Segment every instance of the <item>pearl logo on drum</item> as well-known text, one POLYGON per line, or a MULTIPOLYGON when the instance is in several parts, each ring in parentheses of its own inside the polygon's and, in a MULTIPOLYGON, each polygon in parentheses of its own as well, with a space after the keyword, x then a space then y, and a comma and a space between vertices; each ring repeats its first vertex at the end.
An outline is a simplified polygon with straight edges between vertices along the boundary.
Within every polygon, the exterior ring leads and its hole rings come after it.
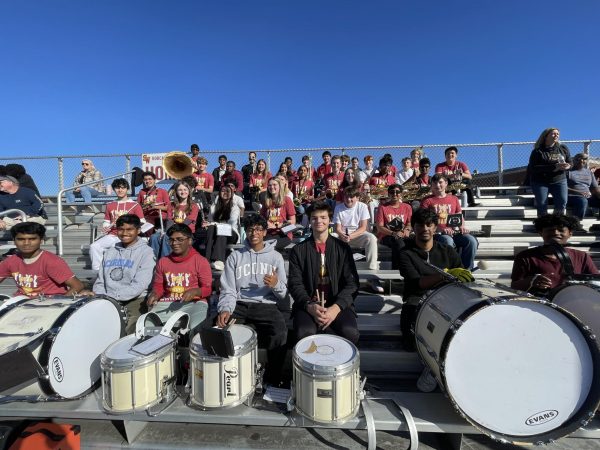
POLYGON ((64 377, 64 370, 62 362, 58 357, 55 357, 52 361, 52 372, 54 377, 57 382, 62 382, 62 381, 64 377))
POLYGON ((236 384, 232 380, 237 379, 238 375, 238 371, 236 367, 232 367, 231 369, 224 369, 224 376, 225 392, 226 396, 237 396, 237 391, 235 388, 236 384))
POLYGON ((542 411, 535 414, 526 419, 525 424, 529 426, 534 426, 543 424, 548 422, 558 417, 558 411, 554 410, 545 410, 547 411, 542 411))

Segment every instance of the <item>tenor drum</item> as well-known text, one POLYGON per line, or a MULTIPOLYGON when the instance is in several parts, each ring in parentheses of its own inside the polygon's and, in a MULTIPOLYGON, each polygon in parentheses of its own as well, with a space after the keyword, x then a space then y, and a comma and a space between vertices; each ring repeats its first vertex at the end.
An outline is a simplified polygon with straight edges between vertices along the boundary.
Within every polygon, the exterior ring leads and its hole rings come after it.
POLYGON ((194 337, 190 346, 190 371, 191 389, 190 402, 194 405, 205 410, 236 406, 248 400, 254 392, 256 384, 257 362, 257 336, 255 330, 243 325, 233 325, 228 328, 231 333, 235 352, 234 356, 227 358, 211 355, 203 348, 199 333, 194 337))
POLYGON ((103 406, 106 411, 113 413, 128 413, 147 409, 159 403, 172 394, 175 380, 175 341, 150 355, 142 355, 130 349, 137 343, 138 338, 135 334, 131 334, 110 345, 102 355, 101 361, 103 398, 103 406))
POLYGON ((521 296, 516 292, 492 283, 479 282, 468 284, 449 284, 427 294, 419 306, 415 329, 418 351, 425 364, 429 367, 459 413, 483 432, 495 439, 516 443, 545 443, 562 437, 579 428, 590 420, 600 401, 600 350, 594 337, 576 317, 562 308, 542 300, 521 296))
POLYGON ((295 407, 300 414, 316 422, 325 423, 342 423, 354 417, 360 405, 359 353, 357 349, 349 340, 333 335, 322 334, 307 337, 299 341, 294 348, 293 357, 293 392, 295 407))
POLYGON ((2 386, 3 401, 10 401, 15 397, 27 396, 33 400, 46 398, 65 399, 74 399, 82 396, 91 390, 100 378, 99 356, 107 346, 121 337, 124 332, 124 313, 119 304, 111 299, 102 297, 74 299, 70 297, 50 297, 20 301, 4 309, 0 314, 0 356, 4 364, 10 365, 13 372, 17 374, 30 372, 31 367, 19 366, 23 360, 18 357, 27 351, 35 362, 39 376, 33 380, 18 380, 18 375, 9 384, 2 386))
POLYGON ((600 293, 599 289, 596 285, 584 283, 585 284, 568 284, 556 291, 552 297, 552 302, 560 306, 570 312, 591 329, 596 338, 600 340, 600 293))

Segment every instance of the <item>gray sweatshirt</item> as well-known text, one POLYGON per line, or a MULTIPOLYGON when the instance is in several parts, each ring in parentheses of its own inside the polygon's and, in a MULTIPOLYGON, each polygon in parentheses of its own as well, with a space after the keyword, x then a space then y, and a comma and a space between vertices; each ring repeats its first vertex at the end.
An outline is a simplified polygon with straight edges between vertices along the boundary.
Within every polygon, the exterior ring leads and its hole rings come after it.
POLYGON ((108 248, 104 254, 102 264, 93 287, 94 293, 106 295, 120 301, 128 301, 146 294, 147 290, 151 283, 155 264, 155 259, 153 251, 141 238, 125 249, 119 241, 114 247, 108 248))
POLYGON ((283 257, 275 249, 275 241, 266 241, 263 249, 258 252, 253 251, 246 240, 244 249, 233 252, 226 260, 225 267, 220 279, 221 286, 217 312, 233 312, 237 301, 274 304, 284 300, 287 293, 287 279, 283 257), (273 289, 264 284, 263 277, 273 272, 275 267, 279 283, 273 289))

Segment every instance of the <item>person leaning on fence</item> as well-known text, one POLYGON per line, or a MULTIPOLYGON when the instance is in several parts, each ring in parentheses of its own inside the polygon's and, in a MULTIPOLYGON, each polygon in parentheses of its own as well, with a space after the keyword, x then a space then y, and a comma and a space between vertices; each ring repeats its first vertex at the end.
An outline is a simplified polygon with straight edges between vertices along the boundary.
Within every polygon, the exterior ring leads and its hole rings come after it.
POLYGON ((88 185, 79 187, 74 190, 65 192, 66 200, 69 204, 75 202, 75 197, 82 197, 85 203, 91 203, 92 199, 104 193, 104 186, 100 180, 103 178, 101 172, 94 167, 93 162, 89 159, 85 159, 81 161, 82 171, 76 176, 74 181, 73 186, 78 186, 82 184, 94 181, 98 182, 88 185))
POLYGON ((26 173, 25 167, 20 164, 12 163, 5 166, 5 174, 14 177, 19 183, 20 187, 25 187, 34 191, 39 198, 41 195, 34 180, 30 175, 26 173))
MULTIPOLYGON (((574 216, 581 220, 585 217, 588 206, 597 208, 600 207, 600 189, 597 181, 593 173, 588 167, 589 156, 582 153, 577 153, 573 159, 573 167, 567 172, 568 196, 568 205, 571 209, 574 216)), ((580 232, 585 231, 580 224, 576 231, 580 232)))
MULTIPOLYGON (((30 189, 20 186, 18 181, 13 177, 7 175, 0 177, 0 212, 7 211, 13 209, 21 210, 27 216, 26 220, 30 222, 36 222, 41 224, 45 224, 47 217, 41 199, 30 189)), ((21 223, 21 214, 11 214, 0 217, 0 230, 8 230, 16 224, 21 223)))
POLYGON ((568 147, 559 141, 560 133, 557 128, 547 128, 539 136, 531 153, 527 170, 530 185, 534 194, 538 218, 546 214, 548 209, 548 194, 552 195, 554 203, 554 212, 564 214, 566 209, 568 194, 566 171, 570 169, 572 160, 568 147))
POLYGON ((460 254, 463 266, 469 270, 473 270, 475 258, 478 246, 478 241, 469 231, 465 224, 464 220, 458 229, 447 224, 447 219, 450 214, 462 214, 460 203, 457 197, 446 192, 448 184, 448 179, 446 175, 438 173, 433 176, 431 185, 432 195, 425 198, 421 203, 421 208, 428 208, 434 210, 438 215, 439 220, 437 228, 439 234, 435 235, 436 240, 450 246, 457 248, 460 254))
POLYGON ((156 262, 152 249, 139 236, 141 225, 141 221, 138 216, 131 214, 126 214, 119 217, 116 221, 116 234, 119 241, 114 246, 107 249, 104 254, 98 276, 92 288, 93 292, 87 291, 81 292, 82 295, 106 295, 126 306, 128 314, 126 333, 130 334, 134 332, 137 319, 145 310, 144 301, 151 283, 156 262))
POLYGON ((108 248, 112 247, 118 242, 116 221, 121 216, 127 214, 133 214, 139 217, 143 224, 145 222, 144 213, 139 203, 129 199, 128 194, 129 184, 127 180, 121 178, 113 181, 111 185, 117 197, 116 201, 111 202, 106 205, 104 220, 102 226, 102 230, 105 234, 98 238, 90 245, 89 252, 91 260, 91 266, 93 270, 99 270, 100 268, 104 253, 108 248))
POLYGON ((351 249, 348 244, 330 235, 329 230, 332 212, 328 204, 322 201, 313 203, 308 213, 313 235, 292 249, 289 260, 288 289, 294 301, 292 310, 296 340, 321 332, 332 333, 341 336, 356 344, 359 338, 354 302, 359 290, 359 280, 351 249))

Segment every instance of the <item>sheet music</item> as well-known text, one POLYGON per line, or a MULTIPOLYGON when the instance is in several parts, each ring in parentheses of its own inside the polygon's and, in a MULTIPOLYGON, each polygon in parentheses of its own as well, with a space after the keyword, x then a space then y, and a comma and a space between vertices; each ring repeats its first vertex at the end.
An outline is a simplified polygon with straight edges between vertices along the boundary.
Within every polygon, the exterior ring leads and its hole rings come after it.
POLYGON ((276 388, 271 386, 268 386, 263 396, 263 399, 270 402, 281 403, 286 404, 291 395, 291 389, 276 388))
POLYGON ((217 235, 220 236, 232 236, 232 227, 230 224, 222 223, 218 223, 216 224, 217 228, 217 235))
POLYGON ((297 225, 295 224, 290 224, 281 228, 281 230, 283 233, 287 233, 295 231, 297 229, 297 225))
POLYGON ((148 355, 155 352, 160 349, 166 346, 171 344, 174 340, 173 338, 159 334, 158 334, 132 347, 131 350, 137 353, 144 355, 148 355))
POLYGON ((147 223, 142 224, 140 228, 141 232, 144 233, 154 228, 154 225, 151 224, 146 222, 147 223))

